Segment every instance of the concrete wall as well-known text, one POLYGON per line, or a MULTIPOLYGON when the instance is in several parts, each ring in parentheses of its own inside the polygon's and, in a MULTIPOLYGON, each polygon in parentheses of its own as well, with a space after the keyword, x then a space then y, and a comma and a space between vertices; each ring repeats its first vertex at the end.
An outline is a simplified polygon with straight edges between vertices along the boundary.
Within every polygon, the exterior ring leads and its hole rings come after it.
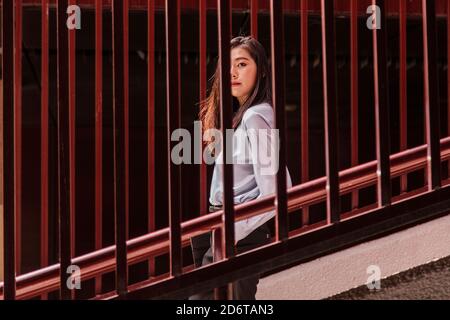
MULTIPOLYGON (((450 255, 450 215, 443 217, 402 231, 385 237, 361 244, 333 254, 308 262, 262 279, 258 287, 257 299, 295 300, 306 299, 322 299, 357 287, 366 284, 370 275, 366 269, 373 264, 379 267, 381 279, 415 267, 450 255)), ((383 280, 381 280, 381 288, 383 288, 383 280)))

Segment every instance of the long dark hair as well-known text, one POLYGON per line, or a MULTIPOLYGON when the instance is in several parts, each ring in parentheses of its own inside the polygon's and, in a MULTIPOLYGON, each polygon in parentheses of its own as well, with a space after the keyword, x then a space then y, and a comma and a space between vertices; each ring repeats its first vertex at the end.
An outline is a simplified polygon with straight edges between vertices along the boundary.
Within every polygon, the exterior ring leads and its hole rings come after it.
MULTIPOLYGON (((245 37, 239 36, 231 40, 230 46, 230 50, 236 48, 241 48, 245 49, 256 63, 257 69, 256 84, 252 92, 242 106, 239 106, 239 103, 235 97, 233 97, 233 107, 236 111, 233 117, 232 125, 234 130, 239 125, 246 110, 254 105, 266 102, 272 105, 272 101, 271 80, 269 64, 264 47, 255 39, 249 36, 245 37)), ((202 127, 204 131, 211 129, 220 129, 220 112, 219 108, 220 98, 220 61, 218 61, 214 75, 211 79, 212 83, 211 91, 206 99, 200 102, 200 107, 199 118, 202 123, 202 127)))

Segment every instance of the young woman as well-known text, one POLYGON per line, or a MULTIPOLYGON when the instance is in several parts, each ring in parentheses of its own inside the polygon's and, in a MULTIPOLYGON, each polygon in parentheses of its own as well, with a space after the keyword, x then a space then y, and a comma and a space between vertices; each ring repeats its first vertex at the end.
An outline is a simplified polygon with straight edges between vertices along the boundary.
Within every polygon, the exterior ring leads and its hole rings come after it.
MULTIPOLYGON (((275 128, 274 121, 274 111, 272 107, 271 79, 268 61, 264 48, 259 42, 251 37, 238 37, 231 40, 231 86, 232 90, 234 115, 232 120, 234 132, 245 132, 235 136, 233 145, 234 203, 238 204, 275 193, 276 187, 276 170, 266 170, 267 159, 262 159, 262 155, 272 154, 272 166, 278 159, 274 151, 278 152, 278 144, 273 134, 275 128), (246 159, 251 161, 241 161, 237 159, 246 159)), ((238 253, 247 251, 270 241, 270 231, 267 224, 275 215, 275 210, 235 223, 235 231, 236 249, 238 253)), ((219 98, 219 85, 220 77, 218 64, 214 77, 211 91, 207 99, 200 104, 200 119, 205 132, 210 129, 220 129, 219 98)), ((210 204, 209 213, 222 209, 223 199, 223 167, 218 160, 224 161, 221 152, 217 156, 212 179, 209 200, 210 204)), ((209 233, 191 239, 192 248, 195 265, 197 267, 211 263, 213 259, 211 247, 211 234, 209 233)), ((233 282, 233 300, 254 300, 259 279, 258 275, 233 282)), ((213 290, 194 295, 189 299, 214 299, 213 290)), ((291 187, 292 183, 287 167, 287 188, 291 187)))

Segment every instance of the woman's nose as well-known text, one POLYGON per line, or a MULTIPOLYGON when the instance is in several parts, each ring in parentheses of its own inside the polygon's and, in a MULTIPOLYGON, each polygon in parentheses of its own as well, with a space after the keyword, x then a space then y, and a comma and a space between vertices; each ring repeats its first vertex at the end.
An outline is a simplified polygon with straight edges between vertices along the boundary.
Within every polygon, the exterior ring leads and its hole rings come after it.
POLYGON ((235 78, 237 77, 237 73, 235 68, 232 67, 230 70, 231 78, 235 78))

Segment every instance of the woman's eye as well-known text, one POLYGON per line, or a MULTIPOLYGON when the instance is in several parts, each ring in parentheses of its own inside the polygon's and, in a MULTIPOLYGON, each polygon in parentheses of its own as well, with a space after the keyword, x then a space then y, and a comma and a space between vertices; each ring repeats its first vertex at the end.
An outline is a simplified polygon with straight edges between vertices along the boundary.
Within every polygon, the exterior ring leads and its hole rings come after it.
POLYGON ((247 65, 244 63, 239 63, 238 66, 242 66, 243 67, 247 65))

